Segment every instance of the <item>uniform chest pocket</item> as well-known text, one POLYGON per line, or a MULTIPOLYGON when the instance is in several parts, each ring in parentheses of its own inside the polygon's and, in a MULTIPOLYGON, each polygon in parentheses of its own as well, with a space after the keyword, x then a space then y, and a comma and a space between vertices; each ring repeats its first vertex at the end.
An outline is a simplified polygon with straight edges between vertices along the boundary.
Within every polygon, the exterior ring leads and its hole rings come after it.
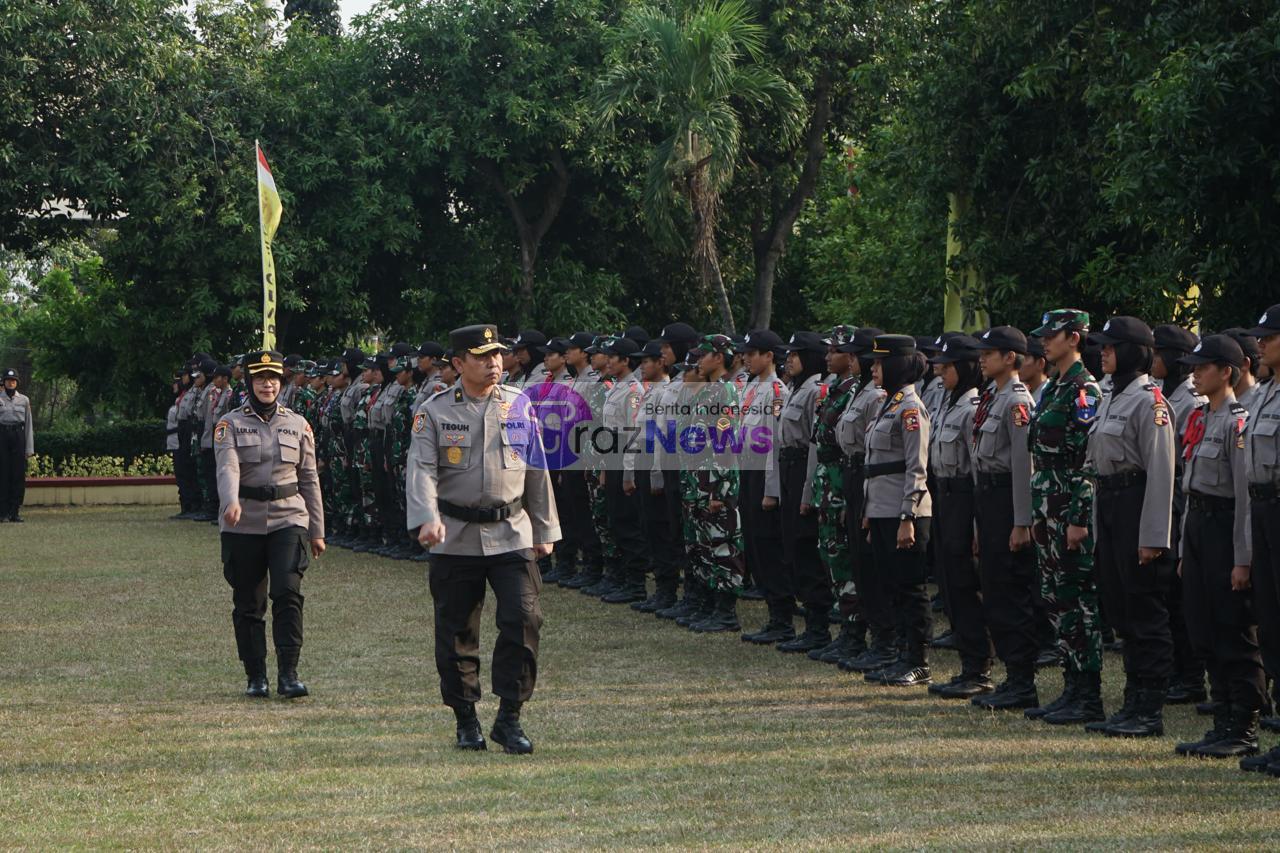
POLYGON ((867 439, 868 447, 880 451, 887 451, 893 449, 893 442, 892 429, 891 425, 882 426, 878 423, 868 434, 867 439))
POLYGON ((1258 463, 1265 466, 1275 466, 1280 464, 1280 443, 1277 439, 1277 434, 1280 430, 1280 418, 1265 418, 1250 427, 1252 434, 1250 438, 1251 453, 1258 463))
POLYGON ((285 463, 297 464, 300 459, 300 441, 298 437, 285 433, 278 433, 277 436, 281 461, 285 463))
POLYGON ((235 440, 235 447, 238 458, 241 463, 258 463, 261 458, 261 437, 257 432, 236 433, 235 440))
POLYGON ((1000 423, 998 418, 989 416, 978 429, 978 448, 981 453, 990 453, 999 448, 999 433, 1000 423))
POLYGON ((455 432, 444 430, 440 434, 438 450, 438 463, 441 468, 468 468, 472 463, 472 437, 470 432, 455 432))
POLYGON ((530 432, 527 426, 507 427, 501 430, 501 438, 503 458, 503 467, 509 469, 524 468, 529 450, 530 432))
POLYGON ((1194 458, 1194 475, 1191 482, 1193 486, 1197 483, 1202 483, 1206 485, 1217 485, 1224 482, 1221 470, 1226 460, 1222 445, 1206 437, 1197 446, 1194 458))
POLYGON ((803 410, 801 406, 788 406, 783 409, 782 413, 782 417, 790 421, 798 421, 802 418, 803 410))

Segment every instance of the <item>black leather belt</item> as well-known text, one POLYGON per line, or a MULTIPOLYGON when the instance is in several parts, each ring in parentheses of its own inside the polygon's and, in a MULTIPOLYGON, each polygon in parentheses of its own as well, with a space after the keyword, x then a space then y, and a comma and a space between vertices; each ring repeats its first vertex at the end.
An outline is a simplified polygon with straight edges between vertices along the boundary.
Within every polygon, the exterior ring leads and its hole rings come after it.
POLYGON ((779 453, 779 458, 784 461, 807 460, 808 448, 798 447, 796 448, 780 448, 779 453))
POLYGON ((968 494, 973 493, 975 489, 975 485, 972 477, 963 476, 961 477, 941 477, 935 478, 935 485, 939 493, 944 495, 953 494, 968 494))
POLYGON ((1194 492, 1187 495, 1188 507, 1206 514, 1219 514, 1234 513, 1235 505, 1235 498, 1199 494, 1194 492))
POLYGON ((865 465, 865 454, 856 454, 849 456, 845 456, 843 465, 846 470, 857 472, 862 470, 865 465))
POLYGON ((978 472, 976 477, 978 487, 984 489, 1010 488, 1012 485, 1012 472, 1000 472, 990 473, 978 472))
POLYGON ((25 424, 0 424, 0 428, 7 430, 17 431, 18 430, 25 430, 25 424))
POLYGON ((238 496, 243 499, 249 499, 267 502, 286 499, 299 494, 299 486, 297 482, 287 484, 259 487, 239 485, 238 496))
POLYGON ((817 461, 826 464, 840 462, 845 458, 845 454, 837 447, 819 445, 817 449, 817 461))
POLYGON ((467 507, 459 506, 443 500, 437 500, 439 509, 442 513, 456 519, 471 522, 490 523, 506 520, 518 512, 523 506, 523 501, 520 497, 508 503, 494 507, 467 507))
POLYGON ((865 471, 868 478, 902 473, 906 473, 906 459, 891 462, 871 464, 866 465, 865 471))
POLYGON ((1280 487, 1273 483, 1250 483, 1248 489, 1250 497, 1254 500, 1264 502, 1275 502, 1280 501, 1280 487))
POLYGON ((1119 491, 1137 485, 1146 484, 1146 471, 1136 469, 1109 475, 1097 475, 1096 482, 1099 489, 1107 491, 1119 491))

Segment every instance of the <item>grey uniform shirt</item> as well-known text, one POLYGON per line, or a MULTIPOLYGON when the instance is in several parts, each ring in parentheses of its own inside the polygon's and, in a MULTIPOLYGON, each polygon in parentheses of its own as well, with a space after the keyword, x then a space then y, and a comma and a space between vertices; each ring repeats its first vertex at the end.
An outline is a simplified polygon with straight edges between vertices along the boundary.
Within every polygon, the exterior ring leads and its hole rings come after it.
POLYGON ((364 391, 368 386, 362 381, 356 381, 349 385, 343 392, 339 407, 344 427, 349 429, 353 423, 357 407, 364 391))
POLYGON ((195 419, 196 406, 200 395, 200 389, 190 386, 184 390, 179 400, 177 413, 179 422, 189 422, 195 419))
POLYGON ((522 390, 531 386, 545 381, 550 374, 544 364, 540 362, 533 366, 527 376, 522 371, 513 376, 508 384, 511 386, 522 390))
POLYGON ((283 384, 280 390, 277 401, 278 405, 288 407, 292 407, 294 398, 296 397, 297 388, 290 379, 283 384))
POLYGON ((177 452, 179 445, 177 434, 178 424, 178 406, 176 402, 171 405, 166 415, 166 451, 171 452, 177 452))
POLYGON ((602 417, 604 428, 618 434, 616 446, 622 455, 620 467, 617 460, 605 469, 622 467, 623 482, 633 482, 634 476, 635 454, 643 450, 643 435, 637 432, 637 419, 646 390, 642 382, 633 373, 616 380, 604 398, 602 417))
POLYGON ((433 374, 423 380, 416 390, 412 408, 415 413, 431 396, 444 390, 448 387, 442 378, 437 374, 433 374))
POLYGON ((1246 444, 1247 477, 1250 483, 1280 485, 1280 386, 1276 379, 1255 386, 1258 392, 1253 397, 1254 410, 1250 411, 1250 420, 1246 444))
MULTIPOLYGON (((771 435, 770 446, 776 446, 779 421, 784 407, 790 395, 789 388, 771 371, 766 377, 753 377, 743 386, 740 397, 741 425, 746 437, 744 446, 749 447, 755 443, 753 435, 771 435)), ((765 460, 765 484, 763 497, 780 498, 780 477, 775 453, 771 452, 765 460)))
MULTIPOLYGON (((634 448, 645 451, 647 423, 653 420, 655 428, 661 431, 663 418, 655 413, 652 417, 645 416, 645 409, 662 397, 662 391, 670 381, 665 375, 659 382, 641 383, 642 395, 632 424, 638 428, 634 448)), ((623 458, 624 470, 624 483, 634 483, 636 467, 652 471, 652 457, 641 454, 628 454, 623 458)), ((655 445, 660 443, 655 441, 655 445)))
POLYGON ((275 414, 265 422, 247 405, 228 413, 217 421, 214 431, 214 447, 220 508, 219 523, 223 533, 264 534, 292 526, 306 528, 310 539, 324 539, 324 519, 312 429, 302 415, 279 405, 275 414), (300 493, 281 500, 265 501, 239 497, 239 486, 261 487, 286 485, 297 482, 300 493), (242 515, 236 527, 229 527, 222 516, 233 502, 242 505, 242 515))
POLYGON ((949 402, 949 394, 944 397, 936 420, 932 422, 930 434, 929 461, 930 470, 936 477, 948 479, 970 477, 973 470, 970 439, 972 434, 974 415, 979 399, 976 389, 971 388, 958 395, 954 403, 949 402))
POLYGON ((836 426, 836 440, 841 450, 849 457, 865 457, 867 432, 871 424, 879 415, 880 409, 886 396, 885 392, 869 380, 861 388, 842 414, 836 426))
POLYGON ((1253 385, 1237 396, 1238 401, 1246 408, 1252 418, 1266 389, 1266 384, 1255 382, 1253 385))
POLYGON ((1013 378, 1002 388, 997 389, 985 417, 979 425, 975 414, 975 433, 973 455, 975 473, 990 474, 1011 473, 1015 526, 1030 526, 1032 522, 1032 504, 1031 487, 1032 459, 1028 441, 1028 427, 1034 402, 1025 385, 1013 378))
MULTIPOLYGON (((1246 465, 1247 413, 1229 392, 1228 397, 1215 413, 1207 404, 1199 409, 1203 413, 1204 435, 1192 448, 1185 466, 1183 485, 1188 494, 1234 499, 1233 543, 1235 560, 1234 565, 1249 565, 1251 561, 1251 537, 1249 515, 1248 483, 1246 465)), ((1181 546, 1185 550, 1185 534, 1181 546)), ((1183 528, 1188 523, 1184 515, 1183 528)))
POLYGON ((413 532, 425 524, 443 522, 447 531, 443 541, 429 549, 434 554, 489 556, 517 551, 560 540, 561 532, 549 472, 544 465, 527 464, 526 459, 541 459, 541 437, 528 400, 513 386, 497 385, 489 395, 477 400, 466 395, 461 384, 430 398, 414 417, 406 474, 407 526, 413 532), (520 498, 523 506, 502 522, 474 522, 452 517, 440 510, 440 500, 468 509, 504 506, 520 498))
POLYGON ((946 397, 946 390, 941 377, 935 375, 923 382, 923 386, 919 392, 922 403, 931 420, 936 420, 946 397))
POLYGON ((1195 393, 1191 377, 1188 376, 1170 393, 1164 395, 1173 415, 1177 447, 1181 449, 1186 434, 1187 424, 1191 414, 1196 408, 1206 403, 1206 398, 1195 393))
POLYGON ((1097 475, 1108 476, 1131 471, 1146 471, 1146 483, 1139 529, 1138 547, 1167 549, 1171 546, 1172 518, 1177 440, 1171 412, 1168 406, 1161 407, 1157 389, 1147 374, 1137 376, 1121 392, 1104 395, 1091 429, 1086 454, 1086 469, 1097 475))
POLYGON ((867 475, 864 487, 865 500, 863 515, 867 518, 897 518, 903 513, 921 517, 931 517, 931 503, 927 488, 928 450, 930 438, 929 416, 913 385, 909 385, 883 401, 867 434, 867 475), (902 462, 905 470, 901 472, 872 476, 872 466, 902 462))
MULTIPOLYGON (((663 426, 664 432, 669 422, 675 422, 677 433, 682 419, 677 410, 684 390, 682 377, 677 375, 662 385, 658 396, 653 399, 653 405, 657 407, 660 413, 656 418, 663 426)), ((669 453, 659 441, 654 449, 651 477, 651 489, 665 489, 668 485, 665 481, 665 472, 676 472, 681 468, 678 453, 669 453)), ((669 485, 672 488, 679 489, 678 476, 676 482, 669 485)))
MULTIPOLYGON (((793 390, 782 409, 776 446, 779 451, 799 448, 808 452, 812 437, 815 415, 820 396, 825 392, 820 376, 816 374, 809 377, 797 388, 793 390)), ((812 504, 813 457, 810 453, 809 465, 801 498, 801 504, 812 504)))
POLYGON ((386 430, 389 426, 396 402, 406 389, 397 383, 391 382, 384 386, 370 408, 368 421, 370 430, 386 430))
POLYGON ((200 442, 201 450, 213 449, 213 434, 216 423, 231 409, 231 405, 234 395, 230 387, 220 389, 210 384, 205 400, 204 419, 200 442))
POLYGON ((28 397, 17 391, 11 399, 4 389, 0 388, 0 426, 25 426, 25 454, 30 455, 34 454, 34 439, 32 415, 32 408, 28 397))

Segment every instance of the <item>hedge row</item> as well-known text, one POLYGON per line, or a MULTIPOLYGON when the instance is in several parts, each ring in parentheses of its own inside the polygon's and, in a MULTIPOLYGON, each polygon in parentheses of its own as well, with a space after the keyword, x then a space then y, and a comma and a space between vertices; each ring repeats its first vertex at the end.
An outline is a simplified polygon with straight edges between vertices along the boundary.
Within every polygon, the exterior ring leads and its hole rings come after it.
POLYGON ((87 457, 119 457, 128 465, 137 457, 145 455, 163 455, 165 451, 165 424, 163 420, 147 420, 123 421, 108 424, 37 432, 35 438, 36 452, 58 464, 72 456, 87 457))

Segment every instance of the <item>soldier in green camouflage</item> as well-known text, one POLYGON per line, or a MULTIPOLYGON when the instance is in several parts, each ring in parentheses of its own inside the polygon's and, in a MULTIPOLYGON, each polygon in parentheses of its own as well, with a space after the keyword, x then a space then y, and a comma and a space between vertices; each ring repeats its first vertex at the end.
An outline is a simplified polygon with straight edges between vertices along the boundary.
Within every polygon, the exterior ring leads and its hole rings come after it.
MULTIPOLYGON (((737 614, 737 601, 743 589, 744 567, 738 505, 740 491, 739 472, 734 458, 728 454, 705 453, 692 460, 682 476, 687 502, 691 509, 686 541, 692 542, 691 562, 699 565, 713 596, 713 608, 707 617, 688 626, 697 633, 735 632, 740 630, 737 614)), ((737 410, 738 396, 728 369, 732 363, 735 343, 728 335, 706 335, 697 348, 700 355, 699 372, 704 380, 692 405, 692 427, 699 427, 706 431, 708 443, 713 445, 712 432, 722 435, 736 428, 736 419, 726 414, 737 410)))
POLYGON ((834 376, 829 393, 819 404, 815 415, 810 453, 813 460, 813 498, 818 520, 818 553, 828 573, 839 612, 841 628, 837 637, 828 644, 808 651, 808 658, 833 664, 848 656, 855 641, 853 623, 857 610, 857 597, 853 579, 853 562, 845 516, 846 505, 844 483, 846 460, 837 440, 837 427, 841 417, 856 394, 858 378, 853 371, 853 355, 836 349, 853 341, 856 328, 846 325, 834 327, 825 338, 829 348, 826 358, 827 369, 834 376))
POLYGON ((1033 534, 1039 557, 1042 593, 1054 623, 1064 674, 1064 691, 1055 701, 1026 711, 1026 716, 1057 725, 1086 723, 1104 719, 1101 691, 1102 640, 1099 619, 1099 596, 1095 585, 1092 531, 1093 482, 1083 472, 1089 435, 1102 395, 1099 385, 1082 363, 1080 353, 1089 325, 1088 313, 1073 309, 1058 309, 1044 314, 1042 325, 1031 333, 1043 340, 1047 361, 1055 367, 1032 417, 1028 437, 1034 465, 1032 484, 1034 525, 1033 534))
POLYGON ((388 414, 388 425, 385 431, 385 455, 394 507, 388 507, 386 511, 395 513, 399 531, 406 534, 387 555, 394 559, 409 559, 420 551, 411 545, 407 533, 406 467, 414 412, 413 374, 417 355, 401 354, 390 367, 396 384, 405 389, 394 401, 388 414))
POLYGON ((349 518, 353 528, 363 531, 363 535, 359 543, 352 548, 353 552, 364 553, 379 545, 378 534, 380 527, 377 516, 376 497, 373 473, 373 457, 369 425, 369 411, 382 388, 382 372, 386 363, 378 355, 366 359, 361 365, 365 387, 356 403, 352 421, 353 443, 353 454, 351 470, 358 479, 358 500, 354 501, 349 518))
POLYGON ((351 547, 351 529, 349 524, 353 499, 350 483, 350 464, 343 418, 341 409, 344 396, 350 385, 350 377, 342 360, 336 360, 330 366, 329 381, 331 392, 322 410, 321 421, 323 436, 321 440, 322 456, 331 481, 331 490, 321 492, 326 501, 326 515, 335 522, 332 528, 326 527, 329 542, 340 547, 351 547))

